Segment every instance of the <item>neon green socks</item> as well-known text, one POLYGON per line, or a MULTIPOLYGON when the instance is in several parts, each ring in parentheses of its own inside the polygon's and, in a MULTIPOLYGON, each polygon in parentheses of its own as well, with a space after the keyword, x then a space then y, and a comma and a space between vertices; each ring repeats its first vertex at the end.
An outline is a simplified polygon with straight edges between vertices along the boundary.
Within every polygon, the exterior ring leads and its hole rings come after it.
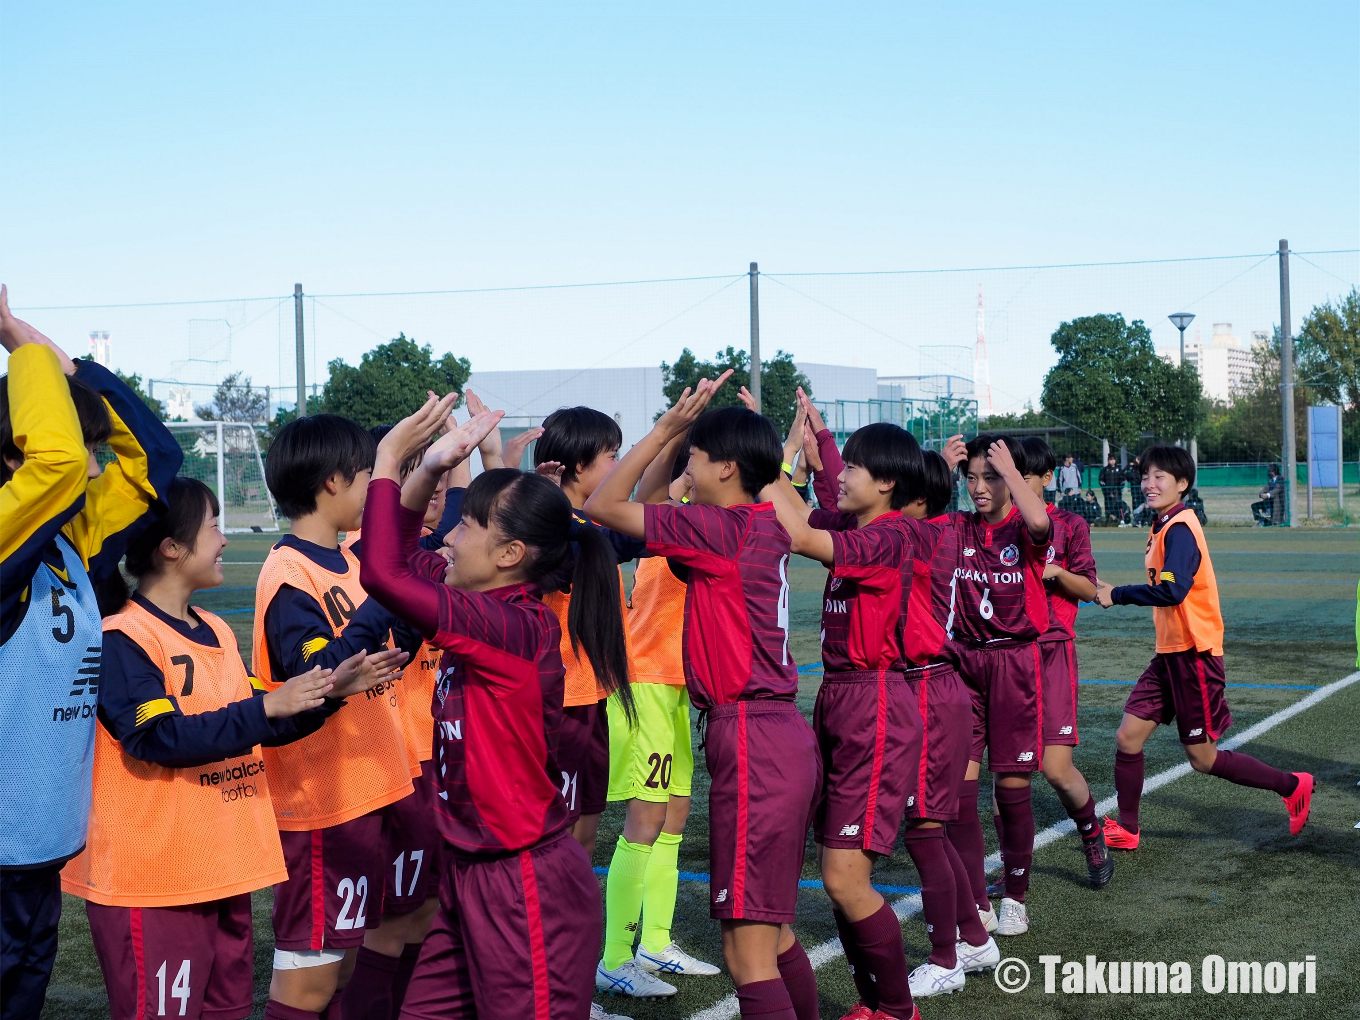
POLYGON ((671 944, 671 928, 676 902, 678 883, 678 850, 683 836, 662 831, 658 837, 647 865, 642 888, 642 945, 651 952, 659 952, 671 944))
POLYGON ((620 835, 610 865, 606 886, 605 940, 603 962, 607 969, 615 969, 633 957, 633 943, 638 930, 644 895, 644 877, 650 871, 649 862, 653 855, 653 847, 629 842, 620 835))

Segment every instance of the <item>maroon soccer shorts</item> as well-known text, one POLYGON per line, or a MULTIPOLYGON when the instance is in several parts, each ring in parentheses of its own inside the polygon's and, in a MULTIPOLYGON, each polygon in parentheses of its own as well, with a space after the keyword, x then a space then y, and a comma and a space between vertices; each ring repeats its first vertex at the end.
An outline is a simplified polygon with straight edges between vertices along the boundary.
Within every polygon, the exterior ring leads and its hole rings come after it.
POLYGON ((907 807, 906 818, 944 822, 955 820, 970 753, 972 723, 972 703, 967 689, 951 665, 935 664, 908 671, 905 675, 916 699, 923 732, 918 768, 916 799, 907 807))
POLYGON ((602 930, 602 909, 599 885, 583 847, 565 831, 536 847, 502 858, 480 859, 448 854, 439 893, 441 908, 426 938, 402 1006, 401 1020, 458 1020, 462 1018, 585 1018, 589 1013, 602 930))
POLYGON ((1042 675, 1042 702, 1044 725, 1044 744, 1049 745, 1064 745, 1075 746, 1079 743, 1077 721, 1078 685, 1077 661, 1074 641, 1037 642, 1041 657, 1042 675))
POLYGON ((915 805, 921 752, 921 723, 914 691, 901 673, 885 671, 851 671, 825 674, 814 710, 813 728, 820 751, 823 774, 813 825, 815 840, 823 846, 841 849, 858 849, 891 855, 905 813, 915 805))
POLYGON ((601 814, 607 803, 609 772, 609 745, 607 713, 603 701, 592 705, 570 706, 564 708, 557 759, 563 782, 562 789, 573 822, 581 815, 601 814))
MULTIPOLYGON (((422 773, 413 780, 414 793, 381 809, 383 839, 386 850, 381 914, 399 915, 411 913, 437 894, 441 871, 441 855, 444 844, 435 819, 436 777, 433 759, 422 762, 422 773)), ((375 928, 377 917, 371 914, 367 926, 375 928)))
POLYGON ((1180 652, 1156 654, 1137 682, 1125 705, 1125 713, 1160 724, 1167 724, 1175 717, 1181 744, 1192 744, 1215 741, 1233 724, 1225 694, 1225 671, 1222 657, 1193 650, 1180 652))
POLYGON ((814 733, 792 700, 745 700, 712 708, 708 713, 705 748, 706 765, 709 772, 710 916, 716 919, 744 919, 774 923, 791 923, 794 919, 808 832, 821 782, 821 762, 814 733))
POLYGON ((984 748, 987 752, 988 767, 992 773, 1039 771, 1042 767, 1044 718, 1041 655, 1038 642, 1007 643, 980 648, 959 645, 960 674, 970 693, 973 710, 973 736, 969 760, 981 761, 984 748))
POLYGON ((280 831, 280 836, 289 880, 274 887, 273 925, 276 949, 289 951, 351 948, 362 945, 366 926, 376 927, 382 908, 385 848, 382 832, 382 809, 338 825, 311 831, 280 831))
POLYGON ((112 1020, 144 1020, 148 1017, 177 1017, 233 1020, 250 1015, 253 1003, 253 933, 250 894, 186 906, 129 908, 86 903, 93 944, 103 972, 112 1020))

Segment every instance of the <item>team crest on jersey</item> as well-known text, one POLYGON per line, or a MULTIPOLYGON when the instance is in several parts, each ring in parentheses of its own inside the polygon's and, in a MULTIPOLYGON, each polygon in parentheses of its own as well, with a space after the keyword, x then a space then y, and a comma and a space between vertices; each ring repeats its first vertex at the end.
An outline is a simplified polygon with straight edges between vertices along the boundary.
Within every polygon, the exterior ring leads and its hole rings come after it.
POLYGON ((1055 556, 1055 548, 1051 543, 1047 550, 1046 557, 1046 563, 1050 564, 1054 562, 1055 556))
POLYGON ((1000 552, 1000 562, 1006 566, 1013 566, 1018 562, 1020 554, 1018 546, 1014 544, 1009 544, 1000 552))
POLYGON ((842 578, 838 577, 833 577, 830 582, 829 590, 833 592, 837 591, 841 586, 842 582, 842 578))

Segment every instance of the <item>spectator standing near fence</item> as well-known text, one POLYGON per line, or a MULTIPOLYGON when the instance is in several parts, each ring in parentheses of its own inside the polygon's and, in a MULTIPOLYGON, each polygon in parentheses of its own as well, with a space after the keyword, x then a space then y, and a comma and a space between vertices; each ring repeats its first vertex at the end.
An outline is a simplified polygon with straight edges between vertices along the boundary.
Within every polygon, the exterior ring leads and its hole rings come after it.
POLYGON ((1119 518, 1119 505, 1125 480, 1125 471, 1118 466, 1116 456, 1112 453, 1107 460, 1106 466, 1099 472, 1098 482, 1101 487, 1104 504, 1105 516, 1119 518))
POLYGON ((1058 487, 1065 491, 1070 489, 1080 491, 1082 487, 1081 470, 1074 462, 1072 455, 1064 455, 1063 463, 1058 472, 1058 487))

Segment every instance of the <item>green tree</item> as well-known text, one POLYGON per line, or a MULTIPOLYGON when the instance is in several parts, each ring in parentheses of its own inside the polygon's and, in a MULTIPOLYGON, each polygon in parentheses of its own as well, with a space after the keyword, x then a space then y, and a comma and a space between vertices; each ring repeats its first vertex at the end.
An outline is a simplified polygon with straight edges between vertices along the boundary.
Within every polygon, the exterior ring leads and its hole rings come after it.
POLYGON ((1060 358, 1045 377, 1041 404, 1045 411, 1095 436, 1109 439, 1112 444, 1134 444, 1145 432, 1170 441, 1194 437, 1203 417, 1200 379, 1192 366, 1172 366, 1157 355, 1149 330, 1140 319, 1127 324, 1121 314, 1102 314, 1078 318, 1061 324, 1050 339, 1060 358))
POLYGON ((329 362, 329 378, 325 385, 320 402, 322 411, 344 415, 367 427, 395 422, 412 413, 422 405, 431 390, 442 395, 452 391, 462 392, 471 372, 469 360, 446 353, 436 360, 429 345, 420 346, 402 333, 395 339, 364 354, 358 367, 351 366, 339 359, 329 362))
POLYGON ((1360 398, 1360 289, 1352 288, 1349 294, 1334 306, 1330 301, 1314 308, 1305 318, 1295 343, 1296 377, 1298 382, 1309 387, 1317 402, 1337 404, 1352 408, 1360 398))
MULTIPOLYGON (((713 399, 709 406, 715 408, 740 404, 738 393, 741 387, 750 385, 750 365, 748 352, 730 347, 716 353, 712 361, 699 361, 687 347, 674 364, 662 363, 663 377, 663 392, 672 405, 685 388, 695 386, 701 378, 714 379, 725 370, 732 369, 733 375, 713 399)), ((796 389, 801 386, 808 395, 812 395, 811 384, 795 365, 791 354, 779 350, 773 359, 763 361, 761 367, 762 411, 774 424, 782 440, 792 424, 796 406, 796 389)))
POLYGON ((165 408, 163 402, 150 396, 143 388, 141 375, 137 374, 127 374, 114 368, 114 374, 134 392, 158 418, 165 421, 165 408))
POLYGON ((215 391, 213 401, 208 405, 196 407, 195 411, 198 417, 206 421, 218 420, 254 424, 264 422, 267 416, 268 402, 265 392, 252 386, 252 378, 234 371, 223 379, 215 391))

